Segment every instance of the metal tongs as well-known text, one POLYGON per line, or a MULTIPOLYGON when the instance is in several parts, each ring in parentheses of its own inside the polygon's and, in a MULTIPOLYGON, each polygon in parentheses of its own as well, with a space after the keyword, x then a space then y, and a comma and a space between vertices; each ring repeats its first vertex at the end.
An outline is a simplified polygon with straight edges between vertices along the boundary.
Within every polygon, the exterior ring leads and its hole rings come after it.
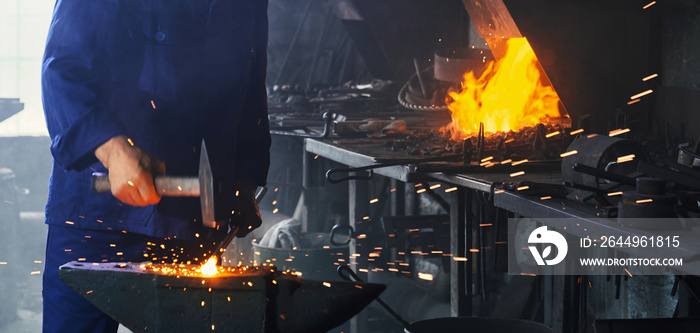
MULTIPOLYGON (((212 256, 215 257, 218 263, 221 263, 221 256, 225 250, 234 238, 240 229, 240 225, 237 225, 230 230, 226 237, 219 245, 214 251, 212 256)), ((263 186, 258 192, 255 196, 255 200, 258 205, 262 199, 267 191, 267 187, 263 186)))
MULTIPOLYGON (((352 282, 364 282, 349 266, 345 265, 340 265, 337 270, 338 275, 344 280, 352 282)), ((377 297, 375 300, 386 310, 388 311, 390 315, 394 317, 404 328, 404 332, 411 333, 410 328, 410 324, 406 321, 387 304, 381 298, 377 297)))
POLYGON ((375 169, 393 166, 404 165, 413 165, 430 162, 447 162, 451 161, 456 162, 463 161, 463 157, 462 153, 457 155, 448 155, 418 159, 399 159, 360 167, 340 168, 333 168, 328 170, 325 176, 328 182, 334 184, 350 180, 370 180, 373 176, 373 170, 375 169), (332 175, 339 173, 348 173, 346 174, 360 172, 365 171, 368 173, 363 175, 359 174, 340 177, 335 177, 332 175))

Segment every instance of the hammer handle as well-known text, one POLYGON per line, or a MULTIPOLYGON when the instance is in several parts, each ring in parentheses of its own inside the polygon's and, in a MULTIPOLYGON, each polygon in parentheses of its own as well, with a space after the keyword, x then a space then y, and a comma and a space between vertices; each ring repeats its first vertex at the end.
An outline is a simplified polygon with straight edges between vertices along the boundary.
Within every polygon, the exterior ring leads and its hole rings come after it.
MULTIPOLYGON (((159 176, 154 177, 155 188, 158 193, 163 196, 188 196, 195 197, 200 195, 200 186, 199 179, 195 177, 181 177, 159 176)), ((93 173, 91 182, 92 192, 95 193, 106 193, 111 192, 111 185, 107 174, 101 173, 93 173)))

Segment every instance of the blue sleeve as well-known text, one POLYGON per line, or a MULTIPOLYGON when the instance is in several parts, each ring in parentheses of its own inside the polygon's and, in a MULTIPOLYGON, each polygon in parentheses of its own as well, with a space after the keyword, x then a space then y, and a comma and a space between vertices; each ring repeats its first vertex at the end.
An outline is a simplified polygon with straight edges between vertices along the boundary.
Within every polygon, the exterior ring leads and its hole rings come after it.
POLYGON ((118 31, 119 2, 115 0, 58 0, 55 7, 53 19, 49 30, 42 68, 42 94, 47 125, 52 142, 51 151, 56 161, 67 170, 74 169, 81 170, 96 162, 93 150, 112 137, 125 134, 125 129, 116 113, 120 110, 111 110, 105 92, 112 87, 113 77, 110 63, 115 58, 114 47, 118 31))
POLYGON ((243 106, 239 127, 236 152, 236 178, 253 180, 260 186, 265 185, 270 162, 270 156, 269 152, 271 143, 267 104, 267 94, 265 85, 267 53, 267 14, 266 1, 258 1, 256 6, 255 43, 254 58, 251 66, 252 70, 249 85, 243 106))

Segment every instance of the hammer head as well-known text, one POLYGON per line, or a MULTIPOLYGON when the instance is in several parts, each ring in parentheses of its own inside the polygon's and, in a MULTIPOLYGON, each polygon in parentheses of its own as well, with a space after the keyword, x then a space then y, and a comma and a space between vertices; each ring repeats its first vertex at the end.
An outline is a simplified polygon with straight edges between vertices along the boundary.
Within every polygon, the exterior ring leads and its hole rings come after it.
POLYGON ((198 177, 200 186, 200 200, 202 215, 202 222, 204 226, 211 228, 217 228, 217 223, 215 219, 214 194, 214 183, 210 164, 204 140, 201 141, 201 146, 198 177))

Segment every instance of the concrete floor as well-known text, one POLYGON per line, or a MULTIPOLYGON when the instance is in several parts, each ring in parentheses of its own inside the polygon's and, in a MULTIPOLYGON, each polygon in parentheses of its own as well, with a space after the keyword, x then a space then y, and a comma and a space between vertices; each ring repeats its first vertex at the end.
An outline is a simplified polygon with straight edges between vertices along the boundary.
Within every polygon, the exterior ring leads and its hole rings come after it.
MULTIPOLYGON (((41 332, 42 328, 42 313, 21 309, 17 310, 18 318, 16 321, 4 326, 0 326, 0 333, 34 333, 41 332)), ((117 333, 128 333, 133 332, 128 329, 120 325, 117 333)))

